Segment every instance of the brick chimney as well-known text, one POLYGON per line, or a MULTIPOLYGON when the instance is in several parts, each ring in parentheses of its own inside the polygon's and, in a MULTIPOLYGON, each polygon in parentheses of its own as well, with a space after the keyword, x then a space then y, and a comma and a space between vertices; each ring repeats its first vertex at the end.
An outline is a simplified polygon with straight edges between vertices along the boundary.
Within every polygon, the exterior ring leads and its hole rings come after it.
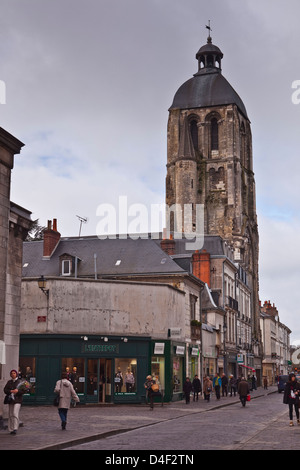
POLYGON ((198 249, 195 251, 192 256, 192 271, 193 275, 197 277, 202 281, 208 284, 209 288, 210 286, 210 274, 211 266, 210 255, 204 248, 200 253, 198 249))
POLYGON ((43 256, 46 257, 51 257, 60 239, 61 234, 57 231, 57 219, 53 219, 53 228, 51 220, 48 220, 48 225, 46 230, 44 230, 44 237, 43 252, 43 256))
POLYGON ((175 241, 172 234, 170 234, 170 239, 163 239, 160 244, 163 251, 167 253, 169 255, 174 255, 175 253, 175 241))

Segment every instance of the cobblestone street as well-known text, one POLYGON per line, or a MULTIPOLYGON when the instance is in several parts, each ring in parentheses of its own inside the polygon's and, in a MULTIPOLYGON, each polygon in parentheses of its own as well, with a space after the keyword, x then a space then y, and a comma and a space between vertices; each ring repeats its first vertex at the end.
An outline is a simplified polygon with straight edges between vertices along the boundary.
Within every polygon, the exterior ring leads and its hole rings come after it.
POLYGON ((202 399, 197 402, 186 405, 184 401, 170 403, 163 406, 156 405, 152 412, 146 405, 79 406, 69 411, 67 430, 61 431, 57 409, 51 406, 33 407, 25 406, 21 408, 20 416, 23 423, 16 436, 11 436, 7 430, 0 430, 0 450, 54 450, 61 449, 122 451, 137 450, 211 450, 218 449, 231 450, 298 449, 300 440, 300 426, 289 427, 288 409, 282 402, 283 395, 277 393, 277 387, 273 386, 266 391, 261 388, 251 393, 252 398, 245 408, 241 406, 238 397, 222 397, 219 401, 213 396, 209 404, 202 399))

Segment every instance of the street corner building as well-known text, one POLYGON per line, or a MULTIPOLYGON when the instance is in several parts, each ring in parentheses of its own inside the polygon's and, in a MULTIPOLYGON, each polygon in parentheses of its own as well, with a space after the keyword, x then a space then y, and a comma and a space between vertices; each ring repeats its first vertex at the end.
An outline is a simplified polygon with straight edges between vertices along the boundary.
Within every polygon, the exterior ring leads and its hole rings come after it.
MULTIPOLYGON (((1 127, 0 129, 0 389, 3 390, 5 384, 10 377, 9 374, 10 370, 18 366, 19 356, 20 313, 21 295, 22 257, 23 243, 31 226, 31 213, 27 210, 17 204, 10 201, 11 183, 11 173, 14 166, 14 158, 16 154, 19 154, 24 144, 1 127)), ((0 401, 0 428, 2 425, 5 411, 3 405, 3 398, 0 401)), ((3 392, 0 397, 4 397, 3 392)))
POLYGON ((197 72, 177 90, 170 108, 167 130, 167 145, 166 206, 177 208, 171 214, 169 231, 162 234, 148 234, 133 240, 130 236, 100 239, 95 236, 65 238, 58 232, 58 220, 49 221, 42 241, 24 242, 21 319, 20 370, 32 383, 31 395, 23 397, 29 403, 44 404, 52 402, 54 384, 62 372, 66 370, 83 403, 140 403, 145 401, 144 378, 150 373, 158 382, 165 400, 181 399, 185 377, 223 372, 237 376, 254 369, 260 383, 262 360, 258 282, 258 238, 250 120, 242 100, 222 74, 221 65, 223 54, 210 37, 196 54, 197 72), (185 235, 197 233, 197 205, 204 205, 204 243, 201 249, 192 251, 186 243, 185 235), (192 207, 192 218, 187 228, 176 212, 187 204, 192 207))

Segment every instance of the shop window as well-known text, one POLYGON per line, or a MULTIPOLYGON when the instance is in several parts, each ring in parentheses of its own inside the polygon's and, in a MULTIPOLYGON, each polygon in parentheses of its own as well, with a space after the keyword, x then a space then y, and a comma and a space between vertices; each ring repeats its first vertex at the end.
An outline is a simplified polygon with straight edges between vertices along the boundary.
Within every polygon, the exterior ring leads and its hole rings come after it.
POLYGON ((137 359, 121 358, 115 360, 114 386, 114 394, 121 393, 136 393, 137 368, 137 359))
POLYGON ((183 357, 174 357, 173 360, 173 391, 174 393, 178 392, 182 392, 183 380, 183 357))
POLYGON ((20 373, 22 379, 25 379, 31 384, 30 395, 34 395, 35 393, 36 381, 36 361, 34 357, 20 357, 19 364, 19 375, 20 373))
POLYGON ((151 362, 151 374, 154 379, 159 385, 160 390, 165 390, 165 358, 163 357, 153 356, 151 362))
POLYGON ((66 372, 68 375, 68 379, 72 383, 75 390, 77 394, 84 394, 85 376, 85 365, 84 358, 62 358, 62 372, 66 372))

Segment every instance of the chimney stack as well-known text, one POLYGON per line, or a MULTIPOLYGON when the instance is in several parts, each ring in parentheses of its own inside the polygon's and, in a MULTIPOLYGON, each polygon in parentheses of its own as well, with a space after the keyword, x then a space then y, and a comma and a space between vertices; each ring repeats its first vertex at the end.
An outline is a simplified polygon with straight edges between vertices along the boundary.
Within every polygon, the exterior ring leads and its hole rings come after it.
POLYGON ((210 287, 211 282, 210 281, 210 274, 211 266, 210 255, 204 248, 200 253, 198 249, 195 251, 192 256, 192 271, 193 275, 200 279, 202 281, 206 283, 210 287))
POLYGON ((161 244, 161 249, 169 255, 174 255, 175 253, 175 241, 172 234, 170 234, 170 239, 165 239, 161 240, 160 246, 161 244))
POLYGON ((57 219, 53 219, 53 229, 51 220, 48 220, 48 224, 47 228, 44 232, 43 251, 43 256, 46 257, 51 257, 60 239, 61 234, 57 231, 57 219))

